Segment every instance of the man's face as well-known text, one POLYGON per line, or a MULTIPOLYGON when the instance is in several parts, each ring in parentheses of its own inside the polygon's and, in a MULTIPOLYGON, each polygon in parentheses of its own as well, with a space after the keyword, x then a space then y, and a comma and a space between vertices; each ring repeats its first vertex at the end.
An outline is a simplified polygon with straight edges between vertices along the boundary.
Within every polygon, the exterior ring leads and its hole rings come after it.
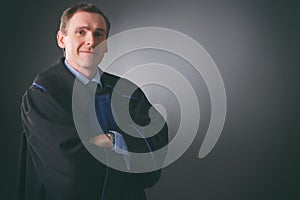
POLYGON ((61 48, 65 48, 65 55, 68 62, 71 66, 78 70, 80 67, 87 68, 95 68, 101 61, 103 57, 105 52, 107 52, 106 39, 107 28, 106 27, 106 23, 104 19, 100 14, 96 13, 82 12, 76 12, 69 21, 66 29, 66 34, 59 31, 57 36, 58 44, 61 48))

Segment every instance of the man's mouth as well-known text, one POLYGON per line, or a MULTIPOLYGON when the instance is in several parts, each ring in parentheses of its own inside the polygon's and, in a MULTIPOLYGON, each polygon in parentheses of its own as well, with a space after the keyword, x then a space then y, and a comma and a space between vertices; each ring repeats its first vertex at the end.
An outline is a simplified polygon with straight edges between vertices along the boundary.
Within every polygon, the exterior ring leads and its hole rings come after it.
POLYGON ((86 50, 82 50, 78 52, 81 52, 79 53, 91 54, 95 54, 96 56, 97 53, 92 51, 86 50))

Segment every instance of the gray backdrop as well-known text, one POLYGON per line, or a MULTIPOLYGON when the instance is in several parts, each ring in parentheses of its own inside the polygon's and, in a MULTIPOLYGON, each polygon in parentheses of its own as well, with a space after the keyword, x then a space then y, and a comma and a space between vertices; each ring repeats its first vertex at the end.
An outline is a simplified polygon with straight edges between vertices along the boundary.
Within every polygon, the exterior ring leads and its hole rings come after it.
MULTIPOLYGON (((182 157, 164 170, 162 178, 158 185, 147 191, 149 200, 172 199, 205 200, 288 199, 300 199, 299 149, 299 85, 299 65, 296 61, 299 43, 299 7, 296 1, 203 1, 183 0, 179 1, 163 0, 96 0, 90 1, 100 6, 111 20, 112 26, 111 35, 116 34, 127 29, 148 26, 164 27, 179 31, 191 37, 202 45, 210 55, 218 67, 223 78, 227 94, 227 116, 222 134, 217 144, 211 153, 203 159, 198 159, 198 152, 209 123, 210 111, 210 101, 205 84, 200 76, 192 84, 197 88, 201 110, 200 129, 192 145, 182 157)), ((22 129, 19 114, 19 108, 22 94, 30 85, 36 73, 53 63, 62 55, 56 43, 56 32, 58 28, 60 14, 67 7, 78 1, 70 0, 20 0, 3 4, 1 8, 10 12, 2 16, 1 38, 3 41, 1 75, 2 107, 1 118, 2 138, 0 148, 2 156, 0 177, 1 183, 0 190, 2 199, 14 198, 18 164, 17 160, 22 129)), ((159 62, 172 56, 164 52, 144 52, 145 60, 159 62)), ((185 63, 174 58, 174 67, 184 71, 185 63)), ((139 59, 138 51, 135 55, 128 55, 139 59)))

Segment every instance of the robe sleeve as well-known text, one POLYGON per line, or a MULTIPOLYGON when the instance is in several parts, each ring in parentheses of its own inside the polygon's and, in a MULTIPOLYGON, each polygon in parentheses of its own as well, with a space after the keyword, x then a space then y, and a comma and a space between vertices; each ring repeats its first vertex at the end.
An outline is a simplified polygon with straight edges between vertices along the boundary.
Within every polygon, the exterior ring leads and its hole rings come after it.
POLYGON ((36 196, 41 197, 47 194, 50 199, 64 200, 73 199, 93 199, 93 195, 98 196, 101 194, 102 180, 105 173, 105 167, 88 153, 80 140, 72 121, 72 116, 63 109, 54 99, 49 93, 32 86, 27 91, 23 97, 21 107, 21 116, 24 130, 23 149, 21 160, 26 160, 26 166, 20 165, 27 169, 22 173, 25 177, 23 181, 24 185, 24 189, 19 190, 23 193, 23 199, 37 199, 36 196))
MULTIPOLYGON (((151 188, 157 183, 161 176, 161 171, 165 158, 167 152, 167 148, 158 156, 154 156, 153 152, 162 148, 168 144, 168 129, 167 124, 162 116, 155 108, 151 114, 151 120, 149 114, 149 110, 152 106, 144 94, 141 89, 137 89, 133 94, 129 102, 129 112, 132 119, 134 123, 129 125, 126 121, 123 125, 128 127, 127 131, 123 131, 122 129, 118 129, 117 131, 122 134, 124 138, 129 151, 129 152, 142 153, 147 153, 147 157, 146 157, 141 161, 137 158, 131 156, 131 168, 135 168, 133 165, 143 166, 148 165, 154 165, 152 166, 158 170, 155 170, 150 172, 133 174, 132 176, 135 176, 135 180, 139 183, 145 188, 151 188), (159 125, 157 126, 163 125, 161 129, 155 134, 145 131, 139 128, 147 125, 151 122, 153 126, 159 125), (135 137, 127 133, 128 131, 133 132, 141 137, 135 137)), ((124 107, 126 107, 126 103, 121 102, 117 102, 124 107)), ((123 119, 119 119, 120 122, 123 119)))

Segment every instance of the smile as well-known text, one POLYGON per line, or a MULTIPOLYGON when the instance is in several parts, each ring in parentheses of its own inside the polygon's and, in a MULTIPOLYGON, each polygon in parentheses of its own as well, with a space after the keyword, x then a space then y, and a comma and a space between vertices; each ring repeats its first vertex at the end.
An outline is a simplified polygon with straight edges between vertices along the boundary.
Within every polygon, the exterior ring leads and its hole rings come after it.
POLYGON ((96 52, 88 51, 78 51, 81 53, 89 54, 93 54, 97 55, 97 53, 96 52))

